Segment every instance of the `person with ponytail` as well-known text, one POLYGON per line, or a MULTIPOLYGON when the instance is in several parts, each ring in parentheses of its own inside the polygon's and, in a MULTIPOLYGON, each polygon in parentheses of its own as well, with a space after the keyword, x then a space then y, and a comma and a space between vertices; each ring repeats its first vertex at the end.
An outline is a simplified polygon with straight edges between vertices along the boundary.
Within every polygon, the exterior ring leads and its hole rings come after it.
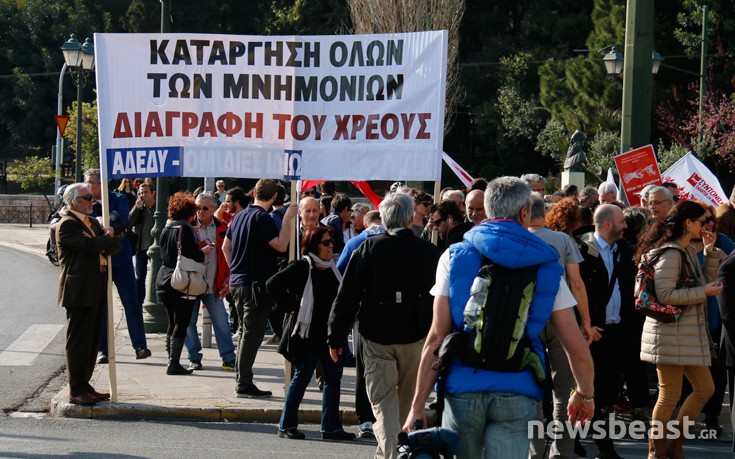
POLYGON ((297 430, 299 407, 318 361, 322 364, 324 378, 321 425, 322 439, 335 440, 353 440, 357 435, 345 431, 341 425, 339 409, 341 380, 343 372, 342 357, 335 363, 330 356, 327 340, 327 325, 329 316, 342 276, 335 264, 333 230, 327 227, 317 226, 307 228, 302 239, 302 258, 291 262, 288 266, 270 278, 266 284, 268 292, 278 308, 286 315, 279 351, 294 365, 295 372, 286 392, 285 400, 278 428, 278 437, 292 439, 304 439, 305 435, 297 430))
POLYGON ((705 229, 705 208, 693 201, 683 201, 676 204, 662 221, 656 221, 643 232, 635 256, 637 262, 654 260, 654 278, 656 299, 661 303, 687 307, 676 322, 666 323, 646 316, 641 343, 641 360, 656 365, 659 384, 659 396, 653 411, 651 432, 649 436, 649 458, 683 458, 684 422, 694 422, 705 404, 714 393, 714 384, 710 372, 712 342, 708 333, 707 316, 707 297, 717 295, 722 289, 721 282, 714 282, 720 257, 720 249, 715 247, 716 235, 705 229), (666 427, 681 395, 683 376, 691 383, 693 390, 681 406, 675 423, 679 435, 674 434, 666 427), (704 241, 704 265, 699 263, 691 241, 700 238, 704 241))

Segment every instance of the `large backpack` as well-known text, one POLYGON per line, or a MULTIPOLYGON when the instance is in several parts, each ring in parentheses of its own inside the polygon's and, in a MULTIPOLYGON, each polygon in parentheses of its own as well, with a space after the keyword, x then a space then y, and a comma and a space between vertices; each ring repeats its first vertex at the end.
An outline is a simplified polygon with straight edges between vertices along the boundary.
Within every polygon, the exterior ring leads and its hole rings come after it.
POLYGON ((541 359, 532 346, 531 341, 526 332, 526 327, 536 285, 538 266, 533 266, 522 268, 508 268, 495 263, 484 257, 478 276, 489 281, 486 298, 474 327, 453 333, 446 338, 443 346, 451 354, 460 358, 463 364, 477 368, 503 372, 520 372, 530 368, 539 382, 544 381, 547 375, 541 359))

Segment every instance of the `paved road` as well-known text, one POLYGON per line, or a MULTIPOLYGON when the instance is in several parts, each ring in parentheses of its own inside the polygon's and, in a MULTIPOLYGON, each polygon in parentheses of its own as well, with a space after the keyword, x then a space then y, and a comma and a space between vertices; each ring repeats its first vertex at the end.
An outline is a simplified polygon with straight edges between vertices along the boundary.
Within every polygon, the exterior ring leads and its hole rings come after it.
POLYGON ((48 411, 53 391, 58 392, 65 380, 64 370, 65 366, 64 353, 65 311, 55 306, 59 269, 40 257, 5 247, 0 247, 0 332, 0 407, 4 412, 21 411, 48 411))

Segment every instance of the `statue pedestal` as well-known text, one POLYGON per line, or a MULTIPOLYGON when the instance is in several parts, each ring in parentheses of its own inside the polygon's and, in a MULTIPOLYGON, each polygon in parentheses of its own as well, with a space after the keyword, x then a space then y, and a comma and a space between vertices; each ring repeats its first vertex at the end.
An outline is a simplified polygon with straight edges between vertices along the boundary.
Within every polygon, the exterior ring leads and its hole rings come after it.
POLYGON ((580 192, 585 186, 585 173, 576 171, 564 170, 562 173, 562 177, 561 184, 562 188, 568 184, 572 184, 577 186, 580 192))

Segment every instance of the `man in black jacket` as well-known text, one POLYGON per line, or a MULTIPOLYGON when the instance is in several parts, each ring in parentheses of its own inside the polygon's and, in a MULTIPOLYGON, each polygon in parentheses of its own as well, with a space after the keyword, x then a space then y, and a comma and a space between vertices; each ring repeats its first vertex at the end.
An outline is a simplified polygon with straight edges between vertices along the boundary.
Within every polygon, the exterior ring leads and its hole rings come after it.
MULTIPOLYGON (((735 434, 735 410, 733 410, 734 393, 733 389, 735 381, 735 251, 724 260, 721 263, 718 271, 717 280, 723 283, 723 289, 717 297, 722 321, 722 330, 719 359, 727 366, 728 382, 730 389, 730 407, 733 432, 735 434)), ((735 435, 734 435, 732 448, 733 452, 733 457, 735 457, 735 435)))
POLYGON ((351 327, 356 313, 358 317, 362 354, 365 366, 365 379, 368 395, 376 420, 373 429, 378 442, 376 457, 396 457, 396 437, 410 410, 423 343, 432 321, 432 298, 429 291, 434 283, 436 268, 440 254, 437 248, 413 234, 411 227, 414 204, 412 198, 406 193, 389 194, 380 204, 381 219, 389 233, 367 239, 352 255, 331 311, 328 338, 332 358, 336 361, 351 327))
MULTIPOLYGON (((596 399, 596 410, 595 419, 605 419, 614 412, 612 408, 618 399, 619 378, 622 367, 622 351, 625 340, 624 324, 631 319, 630 314, 635 314, 633 297, 635 269, 632 259, 632 251, 622 238, 626 225, 622 210, 617 205, 601 204, 594 213, 595 231, 579 235, 580 249, 584 260, 580 265, 580 273, 588 293, 589 309, 592 327, 603 336, 589 346, 594 361, 595 373, 594 383, 596 399)), ((598 451, 597 459, 615 459, 621 457, 614 451, 612 439, 606 437, 595 440, 598 451)))

